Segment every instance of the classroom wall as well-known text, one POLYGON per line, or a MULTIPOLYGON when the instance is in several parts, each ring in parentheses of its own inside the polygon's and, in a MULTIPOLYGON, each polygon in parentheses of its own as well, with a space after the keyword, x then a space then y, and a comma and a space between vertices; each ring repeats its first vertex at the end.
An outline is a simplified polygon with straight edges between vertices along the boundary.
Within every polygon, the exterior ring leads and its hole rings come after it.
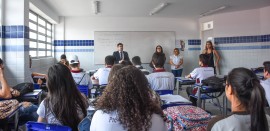
MULTIPOLYGON (((60 24, 56 25, 55 44, 55 49, 56 51, 55 56, 58 61, 60 56, 64 52, 69 56, 74 54, 78 55, 81 62, 81 66, 86 70, 92 69, 96 69, 103 65, 93 65, 94 57, 94 43, 94 31, 175 31, 176 35, 176 39, 186 39, 184 40, 193 39, 199 39, 198 23, 196 19, 192 20, 193 19, 168 18, 144 17, 100 17, 62 17, 60 20, 60 24)), ((190 64, 193 64, 187 55, 188 49, 185 52, 185 61, 190 65, 184 65, 186 69, 185 71, 191 71, 190 64)), ((200 52, 197 50, 191 52, 191 56, 195 52, 200 52)), ((165 68, 171 68, 167 63, 165 68)), ((148 64, 145 64, 144 67, 148 68, 148 64)), ((112 54, 112 52, 109 52, 108 55, 112 54)), ((151 52, 154 52, 154 48, 151 52)), ((169 56, 166 57, 169 59, 169 56)))
MULTIPOLYGON (((25 82, 29 80, 30 75, 29 74, 29 29, 28 24, 29 18, 29 0, 3 0, 2 7, 2 24, 0 29, 1 39, 2 41, 0 47, 1 53, 1 57, 4 61, 5 67, 5 76, 10 86, 13 86, 19 83, 25 82)), ((33 60, 33 67, 32 71, 38 71, 36 72, 46 73, 48 67, 54 62, 54 58, 52 56, 51 58, 37 59, 33 60)))
MULTIPOLYGON (((214 36, 215 46, 221 57, 220 66, 220 70, 221 74, 226 74, 232 69, 236 67, 241 67, 252 68, 262 66, 263 61, 269 60, 270 50, 269 52, 270 46, 270 19, 269 14, 270 10, 270 6, 258 9, 240 11, 220 14, 204 17, 199 20, 200 26, 204 22, 212 20, 214 21, 213 38, 214 36)), ((204 47, 204 41, 201 47, 204 47)))

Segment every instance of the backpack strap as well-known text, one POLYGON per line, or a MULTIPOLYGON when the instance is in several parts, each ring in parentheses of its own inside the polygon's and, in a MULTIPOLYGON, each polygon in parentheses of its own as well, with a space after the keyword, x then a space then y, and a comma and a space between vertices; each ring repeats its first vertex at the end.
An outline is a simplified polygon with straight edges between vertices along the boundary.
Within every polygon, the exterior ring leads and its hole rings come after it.
POLYGON ((83 76, 81 79, 77 84, 77 85, 81 85, 80 84, 83 79, 85 75, 85 72, 83 76))

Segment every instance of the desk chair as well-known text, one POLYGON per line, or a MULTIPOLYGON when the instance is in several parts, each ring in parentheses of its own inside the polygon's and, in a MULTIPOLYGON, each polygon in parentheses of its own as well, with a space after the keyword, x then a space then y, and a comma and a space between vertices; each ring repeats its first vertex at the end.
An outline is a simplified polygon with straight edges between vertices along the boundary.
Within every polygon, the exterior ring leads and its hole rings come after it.
POLYGON ((218 97, 222 95, 225 90, 225 86, 221 88, 215 89, 216 88, 212 88, 209 86, 204 86, 196 85, 198 88, 198 95, 191 95, 189 96, 197 99, 197 106, 200 107, 205 110, 205 104, 206 100, 211 99, 214 104, 213 99, 216 99, 217 100, 217 104, 220 109, 221 113, 222 111, 222 107, 219 101, 218 97), (201 103, 203 102, 203 104, 201 107, 201 103))
POLYGON ((78 88, 81 93, 85 94, 88 99, 89 97, 89 89, 88 85, 77 85, 78 88))
POLYGON ((58 125, 52 124, 41 123, 35 122, 30 122, 32 121, 26 123, 27 131, 41 131, 39 130, 44 131, 70 131, 73 129, 69 128, 71 127, 58 125))
POLYGON ((96 84, 92 86, 94 87, 91 89, 91 97, 94 98, 98 96, 102 95, 103 90, 106 88, 107 84, 104 84, 100 85, 96 84))
POLYGON ((155 90, 156 93, 160 95, 173 94, 173 90, 155 90))

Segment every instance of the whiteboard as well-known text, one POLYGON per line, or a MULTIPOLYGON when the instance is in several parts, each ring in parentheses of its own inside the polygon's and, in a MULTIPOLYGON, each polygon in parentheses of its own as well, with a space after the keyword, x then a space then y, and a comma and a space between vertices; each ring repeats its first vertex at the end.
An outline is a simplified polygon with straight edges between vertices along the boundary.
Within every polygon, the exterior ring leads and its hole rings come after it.
POLYGON ((95 31, 94 34, 94 63, 97 64, 104 64, 105 60, 104 60, 107 55, 112 55, 114 51, 117 51, 117 44, 119 43, 123 43, 124 47, 124 51, 127 51, 129 55, 130 60, 135 56, 139 56, 141 59, 142 63, 148 63, 151 61, 153 53, 155 52, 155 47, 160 44, 163 48, 163 52, 165 53, 167 62, 169 61, 169 57, 173 52, 174 47, 175 49, 175 32, 171 31, 95 31))

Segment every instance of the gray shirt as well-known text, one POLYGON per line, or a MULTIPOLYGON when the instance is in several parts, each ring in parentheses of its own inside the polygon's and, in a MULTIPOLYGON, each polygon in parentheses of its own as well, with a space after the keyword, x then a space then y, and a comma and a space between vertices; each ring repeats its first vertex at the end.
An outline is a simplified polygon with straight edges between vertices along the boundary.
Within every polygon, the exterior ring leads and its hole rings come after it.
POLYGON ((266 98, 269 106, 270 106, 270 78, 269 78, 265 80, 261 80, 260 82, 265 91, 266 98))
MULTIPOLYGON (((251 118, 250 114, 245 113, 241 112, 242 113, 235 113, 229 116, 224 118, 220 117, 216 117, 216 120, 215 118, 210 121, 207 128, 208 131, 242 131, 250 131, 251 118)), ((270 130, 270 119, 269 115, 266 115, 267 120, 268 122, 268 126, 270 130)))
MULTIPOLYGON (((39 117, 41 117, 47 120, 47 123, 52 124, 62 125, 62 123, 58 120, 57 119, 52 112, 46 112, 45 104, 44 103, 44 99, 40 104, 38 109, 37 111, 37 115, 38 113, 39 117)), ((80 111, 78 110, 79 117, 82 119, 84 118, 84 116, 82 112, 83 111, 80 111)))

